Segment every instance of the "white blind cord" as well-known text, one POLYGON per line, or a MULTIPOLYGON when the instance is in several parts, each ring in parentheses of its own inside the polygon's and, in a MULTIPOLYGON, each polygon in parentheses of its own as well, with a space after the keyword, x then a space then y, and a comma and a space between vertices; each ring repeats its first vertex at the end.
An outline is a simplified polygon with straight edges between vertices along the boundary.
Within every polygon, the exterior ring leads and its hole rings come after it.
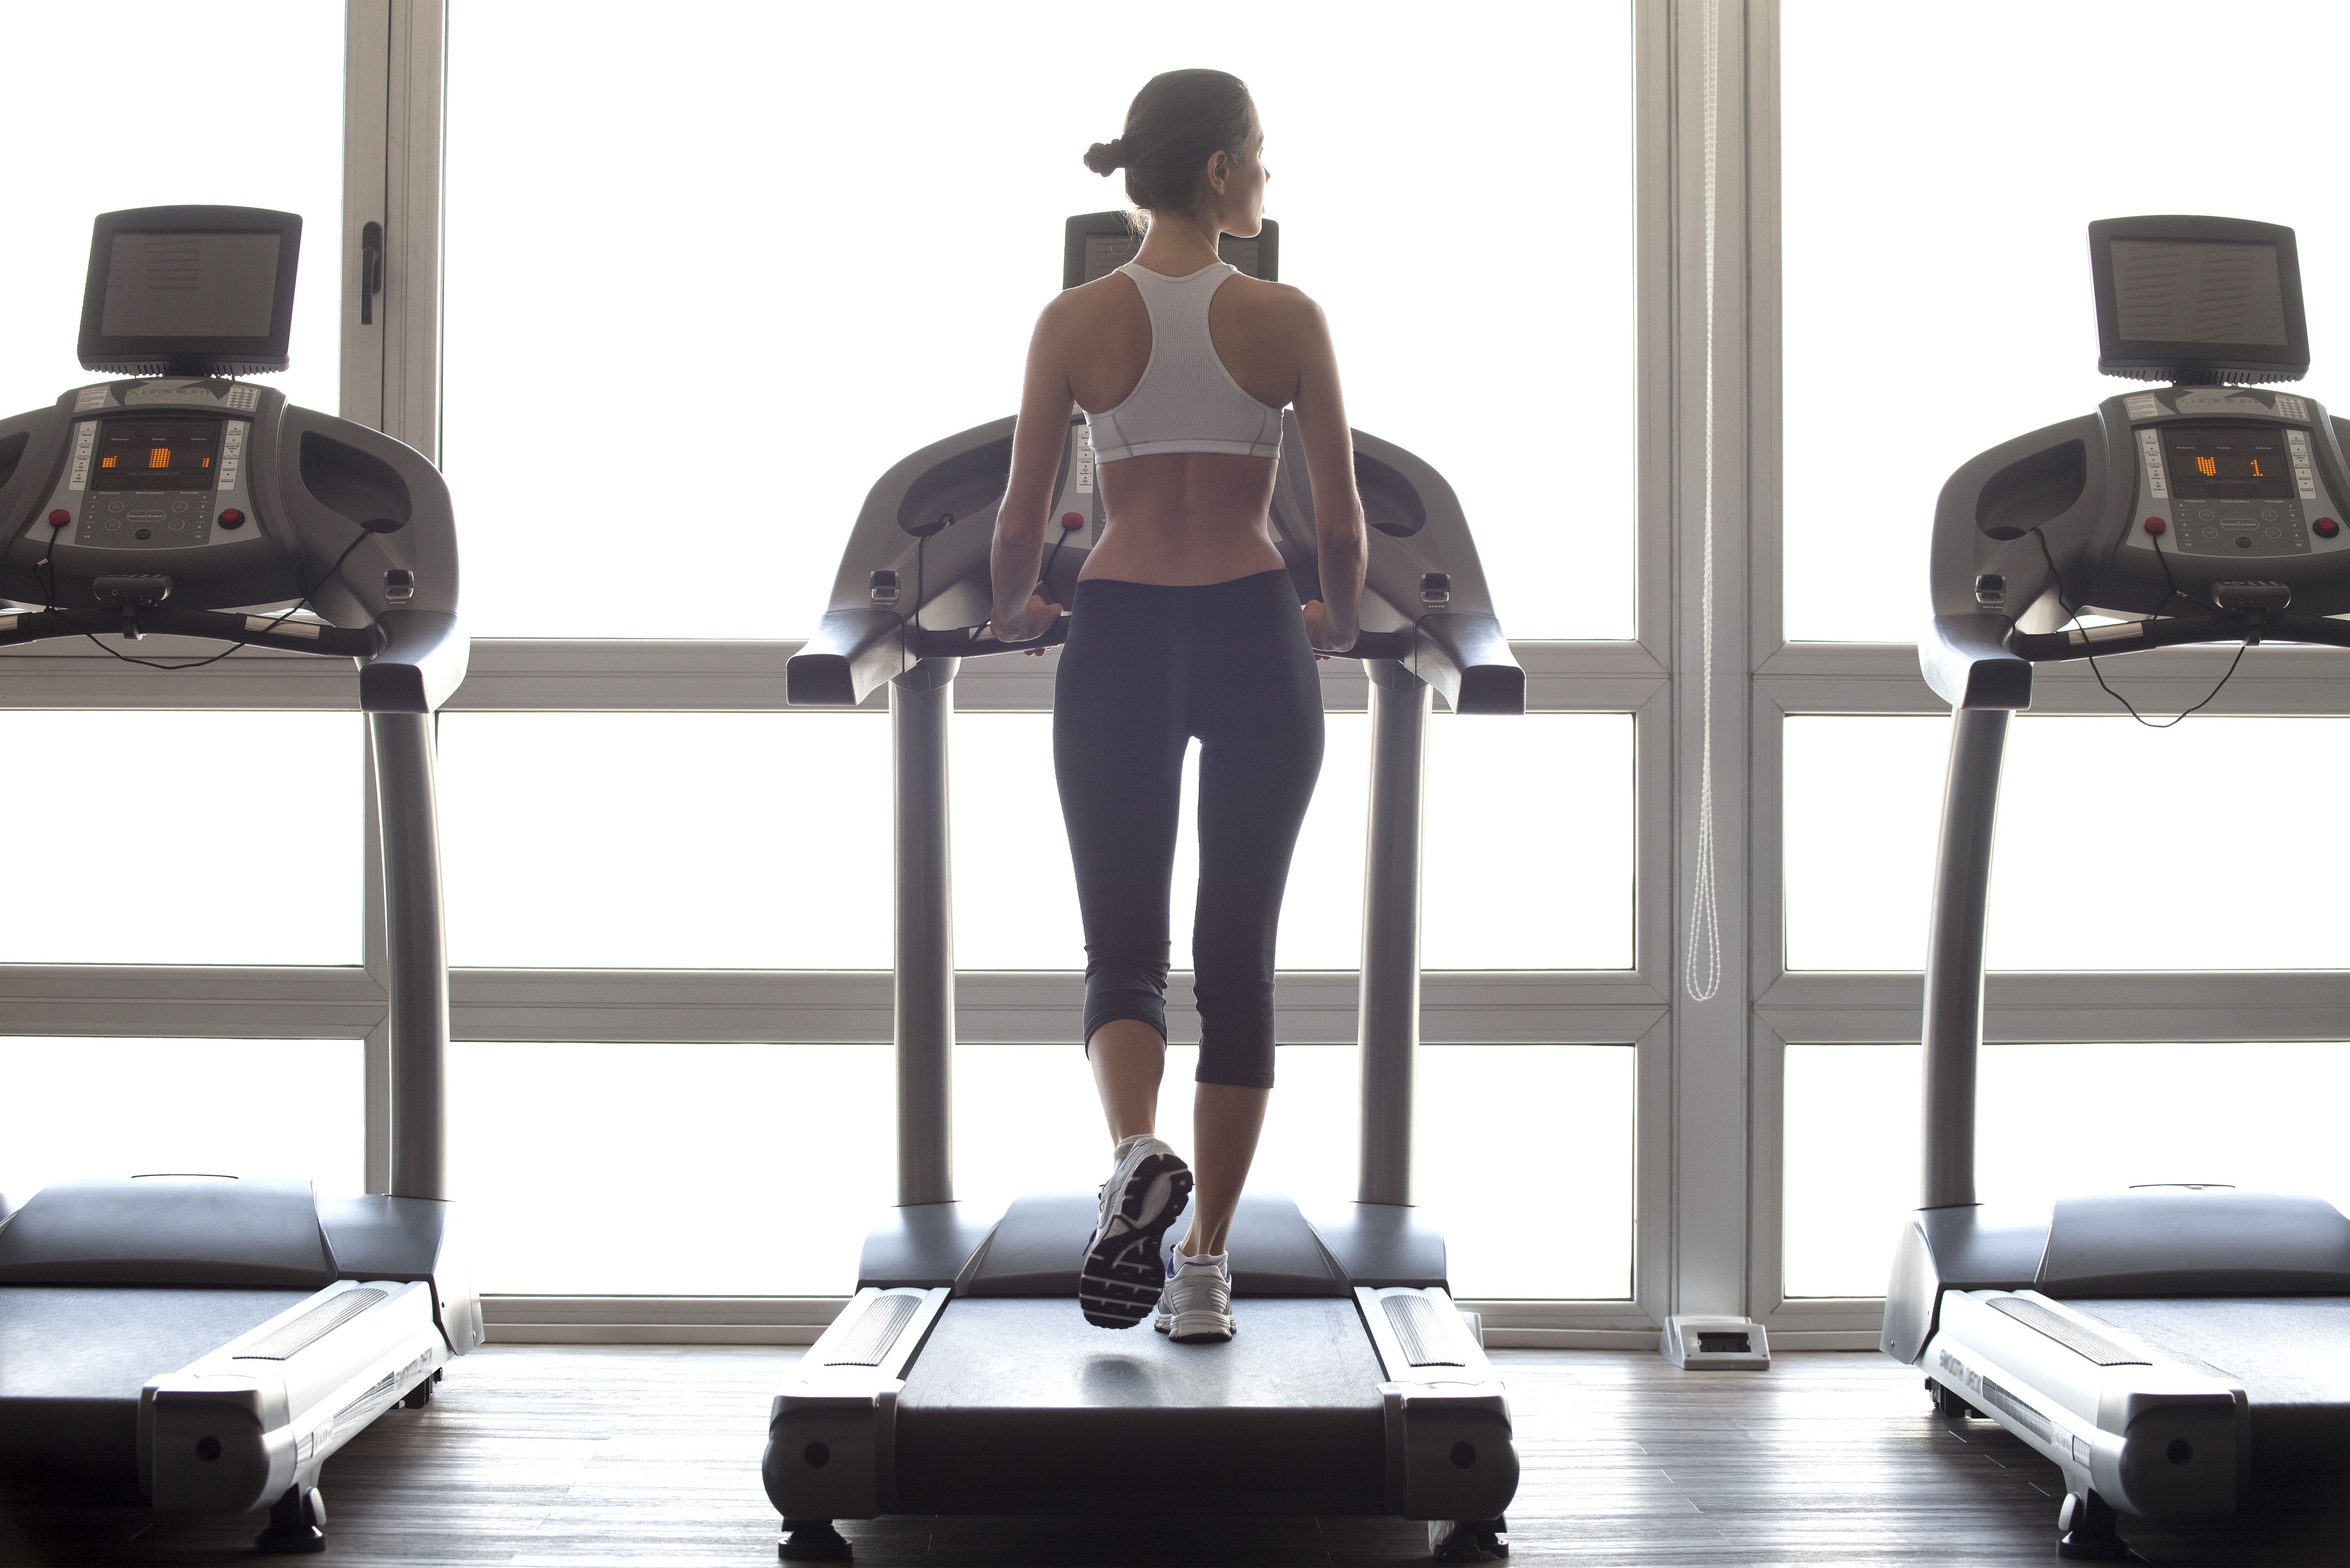
POLYGON ((1715 604, 1714 357, 1716 302, 1717 158, 1719 0, 1706 0, 1703 65, 1704 427, 1703 534, 1701 555, 1700 755, 1697 834, 1689 939, 1684 963, 1684 987, 1692 1001, 1709 1002, 1719 991, 1722 969, 1715 854, 1713 784, 1713 722, 1715 604))

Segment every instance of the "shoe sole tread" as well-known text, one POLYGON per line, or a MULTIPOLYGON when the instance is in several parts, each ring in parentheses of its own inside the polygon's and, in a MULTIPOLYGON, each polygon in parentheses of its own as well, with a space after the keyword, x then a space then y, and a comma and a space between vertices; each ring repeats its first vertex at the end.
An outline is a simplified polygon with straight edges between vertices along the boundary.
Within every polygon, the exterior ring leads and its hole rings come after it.
POLYGON ((1109 1237, 1097 1231, 1090 1241, 1080 1268, 1079 1296, 1087 1321, 1101 1327, 1129 1328, 1154 1312, 1165 1283, 1160 1242, 1192 1190, 1192 1174, 1177 1155, 1164 1153, 1147 1156, 1128 1177, 1115 1218, 1125 1220, 1130 1228, 1109 1237), (1162 1177, 1168 1179, 1166 1199, 1157 1212, 1147 1216, 1141 1212, 1150 1190, 1162 1177))

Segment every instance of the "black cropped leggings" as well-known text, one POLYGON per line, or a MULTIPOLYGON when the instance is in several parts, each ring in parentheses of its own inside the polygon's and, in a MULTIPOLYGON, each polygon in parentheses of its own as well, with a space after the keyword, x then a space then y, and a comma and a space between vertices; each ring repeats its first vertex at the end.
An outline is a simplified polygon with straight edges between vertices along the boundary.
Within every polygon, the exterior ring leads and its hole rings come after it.
POLYGON ((1289 866, 1323 759, 1324 722, 1318 678, 1290 576, 1275 570, 1211 586, 1169 587, 1099 578, 1079 582, 1056 680, 1054 730, 1055 774, 1075 867, 1087 954, 1085 1040, 1111 1020, 1139 1019, 1166 1036, 1165 991, 1170 967, 1170 900, 1184 757, 1191 738, 1201 742, 1198 792, 1199 882, 1194 926, 1195 998, 1201 1023, 1198 1081, 1258 1088, 1273 1085, 1275 935, 1289 866))

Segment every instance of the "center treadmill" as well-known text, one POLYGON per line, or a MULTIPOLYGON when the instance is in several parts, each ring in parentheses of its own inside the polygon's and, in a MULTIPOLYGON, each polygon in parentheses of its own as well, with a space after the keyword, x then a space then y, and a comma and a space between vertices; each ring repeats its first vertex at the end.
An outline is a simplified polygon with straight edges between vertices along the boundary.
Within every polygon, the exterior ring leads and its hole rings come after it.
POLYGON ((2248 1502, 2300 1501, 2350 1486, 2350 1219, 2319 1198, 2183 1184, 2079 1197, 2032 1210, 1979 1204, 1975 1186, 1976 1071, 1982 1036, 1983 940, 1993 821, 2009 714, 2031 705, 2034 666, 2192 644, 2349 644, 2350 574, 2350 428, 2311 398, 2243 384, 2297 379, 2309 361, 2293 231, 2275 225, 2208 217, 2140 217, 2089 226, 2104 371, 2170 385, 2107 399, 2095 412, 2005 441, 1960 466, 1940 493, 1931 544, 1932 628, 1919 649, 1927 680, 1955 709, 1925 986, 1926 1143, 1923 1206, 1902 1231, 1888 1288, 1881 1349, 1924 1370, 1937 1409, 1948 1416, 1992 1417, 2063 1472, 2060 1556, 2125 1557, 2117 1514, 2178 1522, 2223 1519, 2248 1502))
MULTIPOLYGON (((1474 545, 1451 486, 1404 449, 1358 431, 1353 437, 1370 549, 1360 638, 1352 650, 1369 676, 1373 760, 1360 1005, 1364 1111, 1358 1202, 1310 1220, 1284 1196, 1245 1193, 1232 1231, 1231 1260, 1242 1327, 1227 1345, 1179 1346, 1148 1329, 1111 1334, 1086 1324, 1077 1304, 1077 1262, 1096 1216, 1092 1191, 1024 1196, 1000 1215, 972 1212, 954 1199, 948 1107, 954 1028, 945 747, 959 661, 1059 643, 1066 627, 1009 649, 988 637, 990 536, 1008 472, 1014 421, 1007 417, 921 449, 892 468, 868 495, 816 635, 788 663, 792 702, 848 707, 886 685, 893 724, 899 1205, 868 1236, 854 1299, 801 1361, 773 1406, 763 1479, 783 1518, 785 1559, 845 1559, 849 1549, 832 1521, 896 1513, 1258 1515, 1383 1514, 1426 1521, 1438 1554, 1464 1562, 1506 1552, 1503 1516, 1519 1480, 1506 1399, 1472 1325, 1451 1303, 1443 1241, 1410 1207, 1412 1075, 1419 1032, 1419 898, 1421 753, 1432 691, 1461 713, 1523 713, 1525 680, 1494 618, 1474 545)), ((1056 483, 1045 577, 1063 605, 1104 520, 1086 423, 1072 419, 1056 483)), ((1291 420, 1272 503, 1273 534, 1302 600, 1317 596, 1312 501, 1291 420)), ((1090 282, 1131 258, 1138 244, 1120 213, 1069 220, 1063 285, 1090 282)), ((1223 243, 1224 258, 1254 276, 1274 276, 1278 227, 1223 243)))
MULTIPOLYGON (((448 491, 430 460, 378 431, 299 407, 238 375, 286 369, 302 219, 292 213, 206 205, 103 213, 95 223, 79 347, 84 368, 131 376, 67 390, 54 405, 0 421, 0 646, 88 642, 170 670, 252 648, 353 660, 373 759, 383 872, 381 927, 387 940, 392 1137, 390 1194, 321 1199, 306 1180, 164 1175, 53 1183, 0 1219, 0 1488, 48 1501, 142 1502, 159 1511, 224 1513, 272 1509, 261 1550, 300 1553, 324 1549, 320 1468, 339 1448, 394 1406, 422 1407, 444 1364, 481 1341, 481 1309, 451 1234, 443 1150, 443 1067, 448 1032, 431 717, 464 678, 469 647, 457 620, 457 550, 448 491)), ((112 854, 128 877, 169 874, 170 824, 141 843, 68 814, 61 830, 94 830, 99 872, 112 854)), ((174 758, 127 752, 118 761, 175 785, 174 758)))

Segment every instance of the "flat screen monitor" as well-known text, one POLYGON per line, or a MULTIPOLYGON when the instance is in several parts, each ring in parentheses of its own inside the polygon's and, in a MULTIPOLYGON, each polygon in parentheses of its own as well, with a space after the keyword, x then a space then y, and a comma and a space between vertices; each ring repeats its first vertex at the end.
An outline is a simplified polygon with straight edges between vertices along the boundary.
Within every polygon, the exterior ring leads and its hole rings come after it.
MULTIPOLYGON (((1133 259, 1143 243, 1124 211, 1074 215, 1066 222, 1064 288, 1075 287, 1103 276, 1133 259)), ((1264 220, 1258 235, 1245 239, 1228 234, 1219 239, 1220 258, 1250 276, 1278 282, 1279 224, 1274 220, 1264 220)))
POLYGON ((290 363, 288 349, 302 224, 299 215, 265 210, 212 206, 177 206, 101 213, 94 227, 79 338, 79 360, 87 369, 128 374, 219 375, 285 370, 290 363))
POLYGON ((2091 255, 2100 335, 2100 370, 2118 376, 2186 382, 2243 382, 2294 379, 2306 373, 2309 358, 2294 234, 2289 227, 2212 216, 2164 216, 2098 221, 2090 225, 2091 255))

